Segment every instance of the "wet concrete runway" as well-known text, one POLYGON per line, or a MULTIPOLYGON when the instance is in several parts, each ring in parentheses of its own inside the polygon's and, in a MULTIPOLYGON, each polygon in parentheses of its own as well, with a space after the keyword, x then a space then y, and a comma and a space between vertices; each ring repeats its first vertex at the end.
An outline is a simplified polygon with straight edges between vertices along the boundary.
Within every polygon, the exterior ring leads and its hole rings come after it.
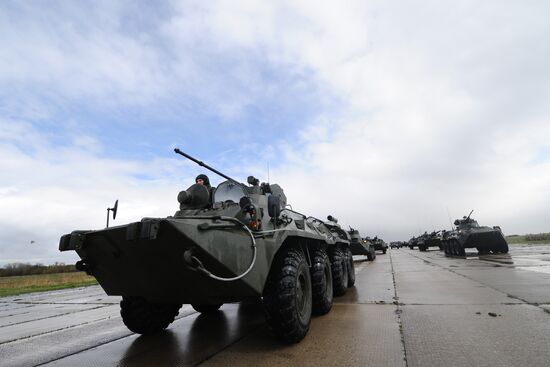
POLYGON ((259 304, 225 304, 217 315, 199 315, 188 306, 182 308, 177 320, 163 333, 150 337, 137 336, 126 329, 119 316, 119 297, 107 297, 99 287, 92 287, 4 298, 0 298, 0 366, 148 366, 152 365, 189 366, 292 366, 550 366, 550 246, 513 247, 509 255, 468 256, 464 258, 445 258, 441 252, 400 249, 378 256, 374 263, 356 260, 357 285, 338 299, 329 315, 314 318, 308 335, 301 343, 288 346, 276 341, 267 329, 259 304))

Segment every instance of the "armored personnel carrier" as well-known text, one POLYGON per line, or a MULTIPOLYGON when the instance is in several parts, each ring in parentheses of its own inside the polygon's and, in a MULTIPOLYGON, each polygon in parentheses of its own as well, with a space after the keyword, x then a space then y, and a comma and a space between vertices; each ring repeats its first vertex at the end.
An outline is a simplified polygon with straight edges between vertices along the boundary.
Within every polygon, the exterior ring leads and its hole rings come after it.
POLYGON ((353 255, 365 255, 369 261, 373 261, 376 257, 376 255, 374 247, 371 243, 364 240, 363 239, 360 234, 359 231, 350 227, 348 233, 351 239, 350 244, 351 251, 353 255))
POLYGON ((405 245, 404 244, 402 241, 394 241, 390 242, 390 248, 395 249, 393 248, 398 249, 405 245))
POLYGON ((416 238, 416 246, 418 247, 419 251, 425 251, 424 248, 424 243, 426 239, 428 236, 427 232, 424 232, 424 233, 416 238))
POLYGON ((413 236, 408 242, 408 246, 411 250, 413 249, 415 249, 413 248, 417 246, 417 237, 413 236))
POLYGON ((349 240, 344 230, 335 235, 334 225, 289 209, 286 197, 280 185, 263 183, 251 176, 246 186, 175 148, 178 153, 227 179, 211 191, 207 186, 195 184, 178 194, 179 209, 174 215, 163 218, 144 218, 138 222, 97 230, 78 230, 61 237, 59 247, 61 251, 75 251, 81 259, 75 266, 96 278, 107 294, 122 296, 121 307, 122 320, 131 331, 141 334, 151 334, 165 329, 176 317, 182 304, 191 304, 194 309, 204 314, 215 313, 225 303, 236 302, 261 298, 267 322, 276 336, 288 343, 298 342, 308 333, 312 313, 320 316, 331 311, 334 296, 343 294, 351 283, 350 274, 354 278, 349 240))
POLYGON ((455 229, 444 234, 442 241, 442 246, 444 251, 447 256, 465 256, 465 248, 476 248, 480 254, 495 253, 507 253, 509 249, 500 227, 496 226, 492 227, 480 226, 471 216, 473 209, 468 216, 454 221, 455 229))
MULTIPOLYGON (((341 286, 340 290, 337 285, 334 288, 334 294, 338 296, 344 294, 346 288, 345 284, 347 284, 347 287, 352 287, 355 283, 355 276, 353 256, 351 249, 351 237, 346 231, 342 229, 338 222, 337 218, 333 217, 332 215, 328 215, 327 218, 328 221, 324 223, 327 228, 332 232, 335 237, 340 238, 341 241, 349 243, 350 245, 345 247, 343 250, 347 267, 347 280, 341 282, 341 286)), ((339 283, 336 280, 334 283, 335 284, 339 283)))
POLYGON ((421 251, 427 251, 428 248, 433 247, 437 247, 441 249, 442 249, 442 245, 440 236, 439 235, 440 231, 434 231, 429 234, 426 232, 421 236, 417 239, 417 244, 420 252, 421 251))
POLYGON ((388 245, 381 239, 376 236, 373 238, 366 237, 365 240, 373 245, 376 251, 377 250, 382 251, 383 254, 386 254, 388 247, 388 245))

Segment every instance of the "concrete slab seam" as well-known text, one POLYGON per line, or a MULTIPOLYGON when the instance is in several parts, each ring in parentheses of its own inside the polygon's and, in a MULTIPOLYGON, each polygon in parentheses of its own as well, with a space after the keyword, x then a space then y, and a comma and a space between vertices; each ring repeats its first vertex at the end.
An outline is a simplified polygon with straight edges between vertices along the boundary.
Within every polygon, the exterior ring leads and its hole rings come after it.
POLYGON ((389 254, 394 290, 394 297, 396 309, 395 311, 397 316, 399 332, 401 337, 402 347, 403 353, 403 357, 406 367, 408 367, 407 352, 405 342, 402 319, 401 318, 401 314, 402 310, 400 309, 399 298, 397 294, 397 288, 395 278, 395 273, 393 265, 392 255, 390 250, 389 254))
MULTIPOLYGON (((53 315, 45 317, 34 319, 18 322, 1 326, 0 327, 0 328, 10 326, 22 324, 35 321, 44 320, 57 317, 64 316, 75 313, 82 312, 82 310, 77 310, 75 311, 74 311, 63 313, 53 315)), ((90 310, 94 310, 107 306, 103 306, 99 306, 86 309, 86 311, 90 310)))
POLYGON ((16 339, 10 340, 4 342, 0 342, 0 346, 1 345, 18 341, 51 333, 57 332, 59 331, 68 329, 81 326, 86 325, 100 321, 106 320, 112 318, 112 316, 102 318, 91 321, 85 322, 75 325, 73 325, 52 330, 22 337, 16 339))
POLYGON ((199 366, 205 362, 211 359, 218 354, 226 350, 237 343, 253 334, 256 330, 260 329, 260 326, 256 327, 257 328, 252 329, 250 333, 244 335, 239 338, 237 338, 234 342, 230 343, 224 347, 207 357, 198 362, 195 366, 199 366))
MULTIPOLYGON (((114 339, 109 340, 99 344, 94 345, 90 347, 79 350, 72 353, 61 356, 48 361, 37 364, 36 366, 41 366, 49 364, 63 359, 74 355, 106 345, 110 344, 129 337, 136 335, 135 333, 128 331, 128 334, 122 336, 114 339)), ((198 313, 195 311, 189 311, 189 313, 182 315, 174 320, 176 321, 192 315, 198 313)), ((79 325, 83 325, 91 323, 96 321, 94 321, 85 323, 79 325)), ((44 334, 34 335, 37 336, 42 335, 47 333, 42 333, 44 334)), ((17 340, 27 339, 26 338, 22 338, 17 340)), ((68 329, 69 327, 60 330, 68 329)), ((97 320, 98 322, 102 320, 97 320)))
POLYGON ((130 334, 119 337, 115 339, 110 340, 103 343, 100 343, 93 346, 76 351, 72 353, 61 356, 57 358, 52 359, 48 361, 40 363, 35 365, 37 367, 46 365, 63 359, 83 352, 94 349, 125 338, 135 335, 134 333, 130 333, 130 334))

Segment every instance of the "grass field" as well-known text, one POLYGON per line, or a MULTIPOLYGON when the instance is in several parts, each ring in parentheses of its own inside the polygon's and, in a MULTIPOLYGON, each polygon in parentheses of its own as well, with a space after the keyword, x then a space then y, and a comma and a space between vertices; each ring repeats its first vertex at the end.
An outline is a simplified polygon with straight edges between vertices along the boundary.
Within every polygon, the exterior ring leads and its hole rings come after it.
POLYGON ((54 290, 93 285, 98 284, 94 277, 89 276, 83 272, 71 272, 69 273, 61 273, 38 275, 15 276, 5 277, 0 277, 0 297, 4 296, 15 295, 33 292, 54 290))
POLYGON ((526 235, 517 235, 513 236, 508 236, 507 235, 506 240, 510 245, 517 244, 550 244, 550 240, 548 239, 535 240, 526 238, 526 235))

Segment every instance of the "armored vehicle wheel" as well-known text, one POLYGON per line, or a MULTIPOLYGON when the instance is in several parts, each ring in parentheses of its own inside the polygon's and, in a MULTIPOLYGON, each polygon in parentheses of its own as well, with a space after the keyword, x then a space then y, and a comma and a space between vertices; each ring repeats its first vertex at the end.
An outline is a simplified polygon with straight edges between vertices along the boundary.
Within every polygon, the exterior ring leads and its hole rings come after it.
POLYGON ((509 252, 509 248, 507 243, 503 243, 500 247, 500 252, 504 254, 508 253, 509 252))
POLYGON ((476 247, 477 251, 478 251, 478 255, 486 255, 490 254, 490 251, 483 247, 476 247))
POLYGON ((458 240, 455 240, 454 243, 454 251, 453 255, 456 256, 465 256, 465 250, 458 240))
POLYGON ((206 314, 211 313, 217 312, 219 309, 223 304, 221 303, 219 304, 191 304, 191 305, 197 312, 206 314))
POLYGON ((458 241, 457 244, 457 252, 458 256, 464 257, 466 256, 465 249, 458 241))
POLYGON ((371 248, 371 249, 367 255, 367 260, 370 261, 374 261, 376 259, 376 255, 375 250, 371 248))
POLYGON ((312 312, 317 315, 323 315, 329 312, 333 303, 333 287, 332 274, 329 257, 324 249, 315 249, 312 254, 313 262, 311 269, 312 293, 312 312))
POLYGON ((457 240, 454 240, 452 243, 452 255, 455 256, 459 256, 459 244, 457 240))
POLYGON ((158 332, 166 328, 169 324, 173 322, 179 311, 181 304, 157 304, 149 302, 143 298, 139 297, 131 297, 123 296, 121 303, 120 301, 121 311, 121 315, 124 323, 128 329, 135 333, 147 335, 158 332))
POLYGON ((288 343, 298 342, 304 338, 309 329, 312 311, 312 284, 308 265, 302 252, 291 248, 280 254, 273 264, 264 290, 263 303, 266 316, 266 321, 278 338, 288 343))
POLYGON ((339 296, 343 295, 346 291, 347 286, 348 282, 348 275, 345 257, 345 255, 341 249, 334 247, 329 253, 329 257, 331 261, 332 274, 333 282, 333 290, 334 296, 339 296))
POLYGON ((388 249, 383 249, 382 252, 384 254, 386 254, 387 250, 388 249))
POLYGON ((355 272, 354 265, 353 256, 349 247, 345 247, 345 253, 347 261, 347 266, 348 280, 347 287, 353 287, 355 283, 355 272))

